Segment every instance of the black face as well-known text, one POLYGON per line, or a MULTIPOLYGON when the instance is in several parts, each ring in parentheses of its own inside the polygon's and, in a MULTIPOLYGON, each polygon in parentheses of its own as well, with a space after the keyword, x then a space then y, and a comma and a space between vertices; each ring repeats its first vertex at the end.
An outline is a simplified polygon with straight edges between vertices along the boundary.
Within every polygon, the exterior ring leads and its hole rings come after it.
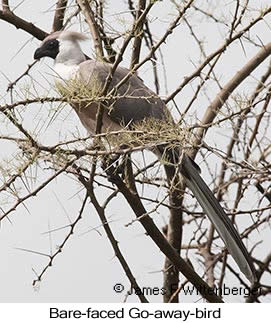
POLYGON ((39 59, 46 56, 55 59, 59 52, 59 41, 55 39, 51 39, 51 40, 46 41, 43 45, 36 50, 34 54, 34 59, 39 59))

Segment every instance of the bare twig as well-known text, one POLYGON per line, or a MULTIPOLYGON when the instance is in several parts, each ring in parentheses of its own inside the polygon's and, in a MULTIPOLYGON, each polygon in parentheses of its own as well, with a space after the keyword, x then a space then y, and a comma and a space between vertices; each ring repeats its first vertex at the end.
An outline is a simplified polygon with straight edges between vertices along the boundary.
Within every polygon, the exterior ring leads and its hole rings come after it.
POLYGON ((59 31, 63 29, 64 23, 65 12, 67 7, 67 0, 58 0, 56 6, 52 29, 52 32, 59 31))
POLYGON ((202 295, 205 298, 210 302, 222 302, 221 298, 220 298, 215 294, 210 293, 210 288, 194 271, 191 266, 190 266, 185 262, 168 242, 164 236, 156 226, 151 218, 147 215, 143 217, 141 216, 147 214, 147 213, 138 195, 133 192, 132 193, 118 175, 114 176, 114 181, 118 188, 125 198, 137 217, 139 217, 141 223, 147 232, 148 234, 164 254, 169 258, 171 262, 198 290, 202 295))
MULTIPOLYGON (((140 54, 141 50, 142 39, 143 33, 143 28, 144 22, 142 19, 140 24, 137 24, 137 27, 135 31, 134 30, 135 36, 133 47, 133 50, 132 55, 130 68, 132 69, 139 61, 140 54)), ((139 0, 138 3, 138 8, 135 16, 135 20, 138 20, 146 6, 146 0, 139 0)))
POLYGON ((4 11, 5 10, 0 10, 0 19, 5 21, 11 24, 17 28, 17 29, 21 29, 28 33, 39 40, 42 40, 49 34, 44 31, 36 26, 32 23, 25 20, 14 14, 13 12, 8 10, 4 11))
MULTIPOLYGON (((234 76, 223 88, 216 97, 212 103, 211 103, 206 111, 204 116, 202 120, 202 124, 204 125, 208 124, 212 124, 212 122, 225 102, 234 90, 239 86, 241 82, 249 76, 271 53, 271 43, 268 43, 234 76)), ((199 145, 202 140, 208 129, 209 128, 199 128, 197 134, 197 138, 195 141, 195 146, 199 145)), ((197 150, 194 150, 193 157, 196 155, 197 150)))
POLYGON ((224 43, 220 47, 207 57, 201 65, 189 76, 184 78, 184 81, 179 85, 177 89, 170 94, 165 100, 165 103, 167 103, 171 100, 173 100, 178 93, 193 79, 200 76, 201 71, 218 55, 222 53, 228 48, 231 43, 240 38, 256 24, 260 21, 267 15, 271 13, 271 7, 269 8, 268 8, 249 24, 247 26, 230 38, 227 38, 224 43))
POLYGON ((29 64, 27 68, 15 81, 11 82, 8 86, 7 91, 12 91, 13 89, 22 78, 30 74, 29 73, 29 72, 31 69, 38 61, 37 60, 33 62, 34 63, 29 64))
POLYGON ((94 14, 92 10, 88 1, 84 0, 77 0, 77 2, 81 10, 85 17, 85 18, 90 30, 94 44, 95 49, 96 57, 99 60, 104 60, 104 54, 102 45, 102 41, 100 36, 98 27, 95 20, 94 14))
POLYGON ((49 260, 48 264, 44 267, 40 274, 38 274, 36 279, 34 281, 33 279, 32 285, 34 286, 39 282, 43 279, 42 278, 49 269, 50 268, 53 266, 53 262, 56 257, 63 252, 63 250, 65 246, 70 239, 73 234, 74 234, 74 230, 79 221, 82 219, 82 215, 88 198, 88 196, 86 195, 78 215, 75 220, 69 225, 70 229, 70 230, 64 239, 61 244, 59 244, 57 249, 52 255, 48 255, 49 259, 49 260))
MULTIPOLYGON (((88 195, 99 216, 104 228, 108 238, 113 248, 114 252, 126 274, 130 282, 132 287, 137 290, 141 290, 127 262, 122 254, 117 241, 114 236, 112 231, 106 218, 105 211, 104 207, 101 207, 96 197, 91 183, 87 182, 81 174, 79 168, 74 168, 77 172, 79 181, 83 184, 86 189, 88 195)), ((148 301, 144 295, 144 293, 138 293, 138 296, 142 303, 148 303, 148 301)))

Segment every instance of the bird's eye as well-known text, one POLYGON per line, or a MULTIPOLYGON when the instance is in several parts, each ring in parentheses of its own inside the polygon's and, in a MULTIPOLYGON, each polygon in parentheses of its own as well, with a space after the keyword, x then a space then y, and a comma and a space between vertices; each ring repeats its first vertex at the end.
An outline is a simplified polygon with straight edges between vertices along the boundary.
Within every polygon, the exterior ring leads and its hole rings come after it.
POLYGON ((52 40, 48 42, 48 47, 51 49, 55 48, 57 45, 57 41, 56 40, 52 40))

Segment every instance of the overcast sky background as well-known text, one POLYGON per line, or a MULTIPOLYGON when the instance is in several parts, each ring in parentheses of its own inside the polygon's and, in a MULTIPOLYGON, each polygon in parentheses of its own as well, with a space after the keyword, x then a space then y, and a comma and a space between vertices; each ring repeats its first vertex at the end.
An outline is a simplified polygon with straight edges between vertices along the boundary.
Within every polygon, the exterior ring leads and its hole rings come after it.
MULTIPOLYGON (((116 283, 124 284, 125 290, 129 289, 129 283, 100 225, 99 219, 91 205, 86 208, 83 218, 76 228, 75 233, 64 249, 63 253, 56 258, 52 267, 47 272, 38 288, 32 288, 32 282, 35 277, 34 270, 39 273, 48 262, 47 257, 16 249, 22 248, 48 254, 55 249, 67 231, 61 230, 52 233, 50 241, 47 231, 69 224, 68 216, 73 219, 77 216, 83 195, 79 193, 80 188, 70 177, 62 176, 35 198, 27 201, 26 208, 21 206, 10 215, 11 223, 5 219, 1 224, 0 237, 0 253, 1 257, 0 276, 0 301, 39 302, 59 301, 64 302, 124 302, 125 292, 118 294, 114 292, 113 287, 116 283)), ((164 257, 151 240, 145 235, 141 225, 137 222, 127 227, 125 225, 134 219, 133 212, 129 210, 120 195, 111 202, 110 212, 107 216, 121 248, 139 284, 148 287, 162 287, 162 272, 164 257)), ((33 60, 33 53, 40 43, 24 32, 0 20, 1 41, 4 45, 1 52, 0 69, 0 92, 1 104, 10 100, 9 95, 5 94, 8 83, 19 76, 33 60)), ((194 70, 193 64, 198 61, 198 49, 192 39, 188 29, 182 23, 162 47, 167 73, 167 85, 169 93, 176 88, 183 78, 194 70)), ((69 108, 63 110, 52 122, 47 121, 53 116, 53 112, 46 109, 47 106, 33 105, 24 114, 24 124, 28 129, 40 130, 43 143, 50 144, 58 142, 59 138, 70 138, 75 131, 82 135, 86 134, 75 114, 70 112, 69 108)), ((35 1, 25 0, 16 11, 18 15, 36 24, 44 30, 50 32, 54 1, 35 1)), ((222 61, 219 70, 222 85, 258 51, 244 42, 245 52, 240 51, 240 43, 232 45, 222 61)), ((152 21, 151 26, 157 38, 164 33, 169 22, 175 13, 169 1, 157 2, 150 14, 152 21)), ((221 26, 195 20, 199 34, 205 37, 207 54, 223 43, 223 31, 221 26)), ((31 72, 34 79, 41 80, 45 90, 35 84, 44 94, 51 79, 50 72, 52 61, 44 60, 36 65, 31 72)), ((124 26, 130 18, 121 1, 108 1, 111 5, 109 19, 113 25, 124 26)), ((270 19, 254 27, 252 37, 260 39, 263 44, 270 41, 270 19)), ((1 140, 0 157, 2 161, 13 158, 15 146, 1 140)), ((188 86, 176 100, 181 110, 190 99, 195 90, 188 86)), ((207 137, 209 145, 223 145, 223 136, 227 134, 227 128, 207 137)), ((208 104, 206 97, 201 97, 198 109, 191 114, 191 123, 201 116, 208 104)), ((154 88, 150 65, 146 65, 140 70, 140 75, 150 87, 154 88)), ((166 209, 161 208, 160 214, 154 218, 160 226, 166 223, 168 213, 166 209)), ((33 86, 31 79, 26 76, 20 84, 23 94, 28 86, 33 86)), ((7 131, 12 134, 12 129, 7 128, 7 121, 1 116, 1 135, 7 131)), ((90 41, 83 44, 84 51, 92 57, 90 41)), ((163 199, 163 190, 150 192, 155 198, 163 199)), ((211 100, 218 91, 210 86, 208 94, 211 100)), ((244 297, 232 296, 226 300, 238 302, 244 297)), ((150 301, 157 302, 162 300, 161 296, 148 297, 150 301)), ((46 177, 39 169, 34 176, 40 176, 40 181, 46 177)), ((137 296, 130 296, 127 302, 138 302, 137 296)), ((184 301, 195 301, 201 297, 186 297, 184 301)), ((121 65, 129 65, 129 54, 121 65)), ((259 75, 266 65, 266 60, 258 70, 259 75)), ((258 6, 259 1, 251 1, 251 6, 258 6)), ((100 200, 104 198, 102 189, 99 189, 100 200)), ((270 5, 269 1, 260 1, 262 5, 270 5)), ((161 90, 162 95, 166 95, 166 90, 164 86, 161 90)), ((240 88, 245 94, 250 88, 240 88)), ((254 201, 252 195, 252 207, 259 201, 254 201)), ((228 1, 225 6, 232 6, 232 2, 228 1)), ((21 1, 9 1, 13 5, 21 1)), ((259 253, 264 252, 264 243, 259 253)), ((141 155, 137 155, 136 159, 141 160, 141 155)), ((73 30, 78 30, 78 26, 74 26, 73 30)), ((161 76, 163 68, 160 65, 161 76)), ((154 158, 148 154, 148 159, 154 158)), ((224 281, 230 285, 231 281, 224 281)))

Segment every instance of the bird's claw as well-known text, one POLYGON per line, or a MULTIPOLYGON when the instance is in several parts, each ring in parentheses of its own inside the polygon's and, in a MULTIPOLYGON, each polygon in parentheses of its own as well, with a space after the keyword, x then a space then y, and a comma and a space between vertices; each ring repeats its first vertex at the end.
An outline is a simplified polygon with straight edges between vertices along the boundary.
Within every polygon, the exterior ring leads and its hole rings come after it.
POLYGON ((116 182, 119 178, 119 174, 123 174, 123 163, 119 161, 120 157, 119 155, 113 155, 115 156, 106 157, 103 159, 101 167, 105 172, 107 176, 107 178, 111 183, 115 184, 116 182))

